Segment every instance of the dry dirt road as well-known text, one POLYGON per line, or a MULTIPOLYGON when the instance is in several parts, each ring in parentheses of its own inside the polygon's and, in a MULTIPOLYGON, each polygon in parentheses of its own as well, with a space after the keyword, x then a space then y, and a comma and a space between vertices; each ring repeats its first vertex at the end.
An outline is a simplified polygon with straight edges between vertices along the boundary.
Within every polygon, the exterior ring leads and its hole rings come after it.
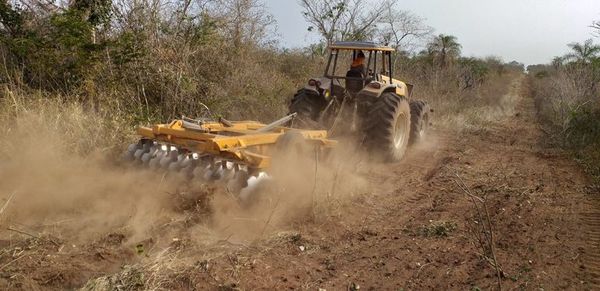
POLYGON ((532 99, 519 96, 520 83, 515 81, 509 93, 508 113, 482 126, 460 131, 435 128, 427 144, 410 150, 407 157, 398 164, 373 165, 359 168, 358 173, 367 180, 370 190, 341 202, 334 215, 318 219, 307 219, 290 223, 285 230, 274 231, 258 241, 233 243, 228 239, 207 246, 184 241, 174 242, 166 253, 157 251, 141 258, 131 250, 135 248, 119 233, 110 234, 84 248, 84 252, 66 253, 51 241, 32 238, 18 242, 3 242, 0 258, 0 287, 21 289, 56 289, 81 287, 88 279, 112 273, 116 274, 87 285, 88 289, 111 285, 127 289, 159 287, 167 289, 270 290, 296 289, 321 290, 494 290, 500 285, 505 290, 600 290, 600 193, 583 171, 565 152, 546 145, 544 133, 538 128, 532 99), (14 254, 19 248, 27 254, 27 246, 35 244, 28 258, 14 254))

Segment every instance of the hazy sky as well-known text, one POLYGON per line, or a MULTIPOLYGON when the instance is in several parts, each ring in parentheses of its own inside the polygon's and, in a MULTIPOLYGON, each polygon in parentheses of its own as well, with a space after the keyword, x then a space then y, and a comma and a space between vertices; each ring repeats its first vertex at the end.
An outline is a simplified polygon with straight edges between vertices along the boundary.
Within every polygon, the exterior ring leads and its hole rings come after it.
MULTIPOLYGON (((506 61, 517 60, 526 64, 547 63, 555 56, 564 54, 568 49, 566 44, 573 42, 580 42, 593 37, 592 30, 589 26, 593 20, 600 20, 600 0, 412 0, 401 0, 402 7, 426 19, 426 23, 434 28, 436 33, 441 33, 455 35, 463 46, 463 54, 469 56, 481 56, 494 55, 502 57, 506 61)), ((301 9, 296 0, 266 0, 267 5, 277 21, 282 45, 286 47, 296 47, 315 42, 319 39, 317 34, 307 32, 308 25, 301 14, 301 9)), ((600 43, 600 38, 595 39, 600 43)))

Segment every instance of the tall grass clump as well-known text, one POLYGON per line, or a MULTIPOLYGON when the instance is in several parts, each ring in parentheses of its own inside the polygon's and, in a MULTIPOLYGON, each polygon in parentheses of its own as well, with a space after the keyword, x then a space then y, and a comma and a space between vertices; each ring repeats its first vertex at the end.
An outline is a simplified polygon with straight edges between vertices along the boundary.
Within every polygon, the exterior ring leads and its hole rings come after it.
POLYGON ((397 68, 400 78, 414 84, 414 98, 427 100, 435 111, 435 121, 440 126, 450 127, 457 130, 480 130, 503 117, 513 115, 516 97, 508 94, 512 84, 523 74, 522 64, 507 64, 496 57, 478 58, 455 56, 445 56, 443 62, 435 51, 424 51, 414 56, 400 56, 402 59, 397 68))
POLYGON ((6 86, 2 89, 0 103, 0 123, 5 125, 0 129, 0 133, 4 138, 0 139, 0 159, 6 160, 19 153, 19 147, 24 143, 34 143, 42 149, 52 147, 61 152, 70 152, 74 154, 87 154, 99 151, 112 153, 116 146, 121 145, 127 141, 128 134, 133 133, 133 117, 108 111, 91 112, 78 102, 69 100, 73 97, 46 93, 39 91, 26 91, 11 89, 6 86))

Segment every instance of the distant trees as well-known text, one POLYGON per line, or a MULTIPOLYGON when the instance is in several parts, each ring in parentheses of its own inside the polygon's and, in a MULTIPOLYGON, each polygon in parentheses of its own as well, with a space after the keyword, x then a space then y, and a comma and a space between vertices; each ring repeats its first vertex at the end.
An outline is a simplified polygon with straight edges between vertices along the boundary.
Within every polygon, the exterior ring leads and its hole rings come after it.
POLYGON ((560 68, 563 64, 565 60, 564 57, 560 56, 557 56, 553 58, 551 62, 552 67, 556 70, 560 68))
POLYGON ((433 57, 434 62, 438 64, 442 67, 446 67, 453 62, 459 57, 461 53, 462 45, 458 43, 457 38, 451 35, 439 34, 430 41, 427 46, 427 51, 429 55, 433 57))
POLYGON ((562 57, 563 61, 573 61, 579 63, 590 63, 597 58, 600 51, 600 45, 594 44, 592 39, 588 39, 583 43, 574 43, 568 44, 572 51, 564 56, 562 57))
POLYGON ((512 61, 508 63, 507 62, 506 66, 513 69, 517 70, 521 72, 524 72, 525 70, 525 66, 524 64, 517 61, 512 61))
POLYGON ((398 0, 385 0, 375 5, 370 5, 369 0, 299 0, 299 4, 303 7, 303 15, 310 24, 309 31, 314 31, 320 34, 323 40, 321 44, 312 45, 308 51, 312 56, 322 55, 327 45, 334 41, 345 40, 349 41, 360 40, 379 41, 395 48, 399 52, 395 55, 393 65, 396 72, 408 80, 419 82, 435 89, 436 94, 448 94, 455 91, 476 91, 484 82, 492 77, 498 77, 508 71, 516 71, 521 72, 525 69, 523 64, 506 65, 501 59, 490 58, 486 59, 461 57, 462 46, 455 36, 443 34, 431 36, 433 29, 426 24, 424 19, 408 11, 402 10, 398 0), (414 54, 414 49, 422 46, 426 48, 418 54, 414 54))
POLYGON ((528 66, 528 71, 546 75, 548 70, 554 70, 590 68, 596 67, 600 70, 600 45, 594 43, 592 39, 589 39, 581 43, 574 42, 567 45, 570 49, 570 52, 562 56, 555 56, 548 65, 541 64, 528 66))

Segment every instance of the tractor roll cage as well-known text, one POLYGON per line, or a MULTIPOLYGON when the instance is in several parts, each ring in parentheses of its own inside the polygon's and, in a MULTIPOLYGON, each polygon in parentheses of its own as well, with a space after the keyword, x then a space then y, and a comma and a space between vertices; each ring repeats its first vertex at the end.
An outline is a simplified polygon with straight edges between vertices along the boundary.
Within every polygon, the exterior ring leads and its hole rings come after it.
POLYGON ((354 80, 359 79, 365 81, 371 76, 377 81, 380 81, 380 75, 377 71, 377 59, 380 51, 382 55, 381 63, 382 69, 381 74, 389 76, 390 84, 393 80, 392 76, 393 72, 392 56, 393 48, 385 46, 380 46, 370 42, 335 42, 329 47, 330 52, 324 75, 326 78, 335 79, 354 80), (352 59, 356 58, 359 51, 367 52, 367 62, 365 70, 366 77, 364 78, 348 77, 340 75, 336 75, 336 71, 339 53, 341 51, 352 51, 352 59))

